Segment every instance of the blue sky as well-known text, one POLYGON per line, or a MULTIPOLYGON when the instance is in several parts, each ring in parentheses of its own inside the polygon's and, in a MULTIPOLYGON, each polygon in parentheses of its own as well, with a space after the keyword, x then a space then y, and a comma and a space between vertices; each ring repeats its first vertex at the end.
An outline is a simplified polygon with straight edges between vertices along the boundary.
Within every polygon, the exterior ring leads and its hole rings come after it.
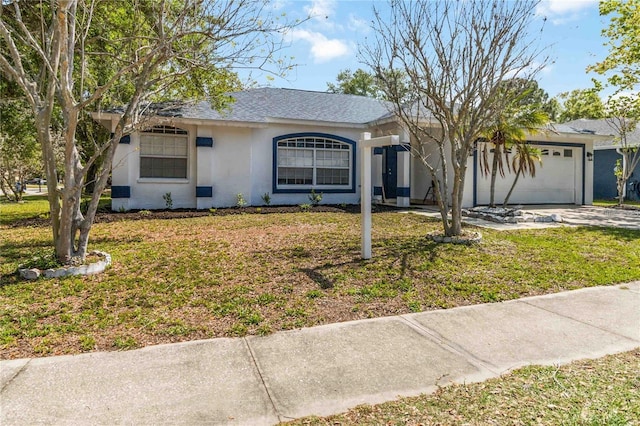
MULTIPOLYGON (((357 55, 359 44, 372 35, 368 25, 372 19, 372 7, 387 8, 387 1, 365 0, 276 0, 274 7, 280 12, 285 12, 290 19, 309 15, 313 17, 293 30, 289 36, 290 45, 285 51, 287 56, 293 56, 298 65, 285 79, 277 78, 269 80, 263 76, 253 75, 259 85, 321 91, 326 91, 328 82, 334 82, 339 71, 347 69, 354 71, 359 68, 367 69, 359 62, 357 55)), ((540 86, 553 96, 566 91, 591 87, 591 79, 598 76, 593 73, 586 74, 585 67, 604 58, 608 52, 600 33, 608 21, 598 15, 598 0, 544 0, 537 9, 538 19, 548 18, 542 36, 542 44, 549 47, 547 52, 555 62, 547 67, 536 77, 540 86)))

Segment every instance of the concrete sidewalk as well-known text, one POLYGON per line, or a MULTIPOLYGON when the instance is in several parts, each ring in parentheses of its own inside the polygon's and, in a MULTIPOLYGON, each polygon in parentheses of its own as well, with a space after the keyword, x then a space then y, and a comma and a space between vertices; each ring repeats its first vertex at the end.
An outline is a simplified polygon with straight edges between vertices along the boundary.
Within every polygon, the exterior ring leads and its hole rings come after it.
POLYGON ((640 283, 593 288, 506 302, 335 324, 280 333, 264 337, 227 338, 151 347, 133 351, 4 361, 0 362, 1 400, 0 425, 30 424, 270 424, 312 414, 325 415, 344 411, 360 403, 372 403, 433 391, 440 385, 484 380, 525 364, 559 364, 582 358, 592 358, 640 347, 640 283))

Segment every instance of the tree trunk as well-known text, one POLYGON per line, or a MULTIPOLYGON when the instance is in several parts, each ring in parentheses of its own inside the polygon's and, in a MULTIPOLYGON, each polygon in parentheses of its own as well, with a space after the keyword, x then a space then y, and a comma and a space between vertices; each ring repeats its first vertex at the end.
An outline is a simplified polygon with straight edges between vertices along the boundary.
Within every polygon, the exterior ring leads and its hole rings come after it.
POLYGON ((54 143, 49 127, 49 123, 51 122, 52 108, 48 106, 40 109, 35 116, 35 124, 37 132, 38 141, 40 142, 45 175, 47 183, 47 193, 54 246, 60 229, 60 200, 57 185, 57 172, 55 154, 53 149, 54 143))
POLYGON ((518 170, 509 191, 504 200, 503 205, 506 209, 508 202, 517 183, 521 174, 521 170, 519 168, 518 170))
POLYGON ((497 177, 499 157, 502 155, 501 150, 501 144, 495 142, 494 146, 494 150, 492 160, 491 176, 490 187, 490 196, 489 207, 495 207, 495 189, 497 177))
POLYGON ((94 221, 101 196, 107 184, 117 143, 120 139, 122 135, 122 126, 118 126, 114 136, 112 138, 103 160, 102 167, 94 184, 93 189, 87 210, 84 217, 80 223, 79 228, 79 233, 77 249, 77 256, 85 259, 88 247, 89 234, 94 221))
MULTIPOLYGON (((453 163, 454 172, 452 192, 451 193, 451 220, 449 230, 444 234, 447 236, 460 236, 462 233, 462 210, 463 192, 466 169, 466 164, 459 160, 453 163)), ((462 153, 465 157, 465 160, 467 156, 466 153, 462 153)))
POLYGON ((624 191, 625 185, 626 183, 624 178, 620 176, 617 180, 618 200, 618 206, 622 206, 624 202, 624 191))

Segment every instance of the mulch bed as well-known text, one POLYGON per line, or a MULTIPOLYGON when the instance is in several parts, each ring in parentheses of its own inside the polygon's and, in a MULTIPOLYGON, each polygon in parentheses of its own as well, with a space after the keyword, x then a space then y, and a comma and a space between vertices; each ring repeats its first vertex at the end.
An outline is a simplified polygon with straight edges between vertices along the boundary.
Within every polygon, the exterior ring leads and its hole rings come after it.
MULTIPOLYGON (((139 220, 158 220, 191 218, 207 216, 221 216, 247 214, 301 213, 299 212, 318 213, 324 212, 360 214, 360 204, 351 204, 349 205, 322 205, 314 206, 307 210, 303 210, 299 205, 243 207, 220 208, 208 210, 179 209, 167 210, 134 210, 126 212, 98 212, 93 223, 106 223, 139 220)), ((14 228, 23 227, 44 227, 50 225, 50 219, 41 217, 33 217, 14 221, 9 226, 14 228)), ((384 205, 372 205, 372 212, 381 212, 396 211, 396 207, 384 205)))

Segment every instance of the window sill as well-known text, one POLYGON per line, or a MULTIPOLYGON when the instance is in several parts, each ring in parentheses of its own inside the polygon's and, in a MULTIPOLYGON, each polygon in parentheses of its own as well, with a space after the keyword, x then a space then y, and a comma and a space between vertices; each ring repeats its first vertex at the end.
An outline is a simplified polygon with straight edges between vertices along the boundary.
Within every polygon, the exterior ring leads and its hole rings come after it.
POLYGON ((187 184, 190 182, 189 179, 169 178, 139 178, 136 183, 140 183, 147 184, 145 183, 156 184, 187 184))
POLYGON ((351 187, 318 187, 306 186, 294 187, 288 186, 290 187, 278 187, 274 188, 273 193, 281 193, 298 194, 309 193, 313 190, 317 193, 355 193, 355 188, 351 187))

